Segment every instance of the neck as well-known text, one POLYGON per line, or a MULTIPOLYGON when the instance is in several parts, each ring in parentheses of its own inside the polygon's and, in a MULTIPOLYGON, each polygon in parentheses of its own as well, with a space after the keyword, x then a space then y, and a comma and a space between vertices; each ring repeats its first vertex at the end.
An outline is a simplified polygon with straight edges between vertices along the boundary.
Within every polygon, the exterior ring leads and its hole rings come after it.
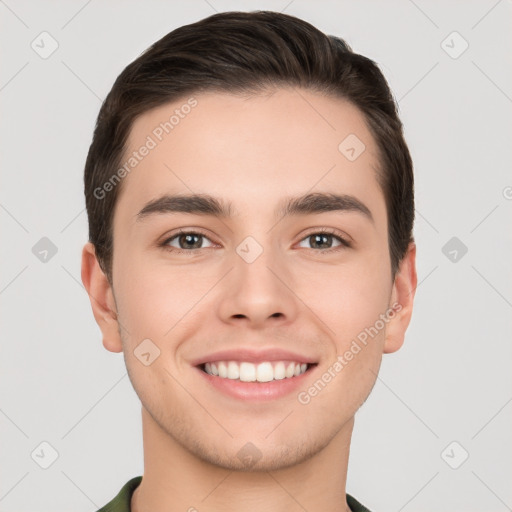
POLYGON ((345 424, 327 446, 308 459, 294 466, 273 471, 232 471, 203 461, 184 448, 159 427, 146 410, 142 408, 144 459, 144 472, 142 481, 132 496, 131 505, 132 512, 185 512, 218 512, 252 511, 281 512, 316 512, 350 512, 346 499, 346 480, 353 419, 345 424))

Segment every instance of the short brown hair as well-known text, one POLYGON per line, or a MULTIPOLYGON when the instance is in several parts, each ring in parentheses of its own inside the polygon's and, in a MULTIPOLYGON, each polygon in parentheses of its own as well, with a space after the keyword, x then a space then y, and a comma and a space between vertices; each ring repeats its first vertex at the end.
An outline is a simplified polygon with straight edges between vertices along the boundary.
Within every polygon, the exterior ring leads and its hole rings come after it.
POLYGON ((391 270, 393 279, 412 239, 414 215, 413 166, 394 99, 386 80, 374 61, 355 53, 343 39, 326 35, 307 22, 292 16, 270 11, 218 13, 195 23, 177 28, 152 45, 122 71, 100 109, 84 171, 85 197, 89 223, 89 241, 94 244, 99 264, 112 285, 113 215, 116 202, 122 188, 122 182, 107 194, 99 195, 97 191, 112 177, 121 164, 130 130, 136 118, 148 110, 198 92, 255 93, 278 86, 297 86, 349 101, 361 111, 378 146, 380 166, 378 180, 384 194, 387 208, 391 270))

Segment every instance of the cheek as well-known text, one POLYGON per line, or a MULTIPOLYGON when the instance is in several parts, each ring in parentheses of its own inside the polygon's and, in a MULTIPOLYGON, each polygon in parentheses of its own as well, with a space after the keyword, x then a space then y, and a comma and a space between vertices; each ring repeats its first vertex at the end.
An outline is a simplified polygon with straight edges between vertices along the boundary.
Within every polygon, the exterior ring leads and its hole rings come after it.
POLYGON ((321 374, 310 389, 305 390, 307 400, 315 401, 318 407, 322 407, 341 418, 349 411, 355 412, 367 398, 375 382, 381 362, 387 323, 382 320, 380 316, 386 314, 391 286, 387 270, 377 266, 361 268, 352 267, 346 273, 341 271, 333 272, 325 282, 322 293, 317 290, 310 298, 313 310, 329 328, 328 335, 331 341, 330 359, 326 363, 321 374))
POLYGON ((133 343, 138 343, 146 338, 154 339, 157 344, 168 348, 172 340, 172 335, 185 325, 200 303, 201 299, 218 279, 217 275, 213 275, 211 270, 207 272, 199 267, 188 267, 184 266, 171 268, 167 265, 134 257, 130 259, 119 258, 118 274, 122 277, 116 287, 116 301, 121 320, 129 333, 133 343))
POLYGON ((307 303, 329 327, 331 333, 340 345, 339 350, 366 328, 372 326, 387 309, 391 288, 391 284, 387 267, 377 262, 369 265, 367 261, 365 264, 340 267, 322 275, 317 273, 312 283, 317 282, 316 286, 308 285, 309 294, 304 288, 304 293, 308 298, 307 303))

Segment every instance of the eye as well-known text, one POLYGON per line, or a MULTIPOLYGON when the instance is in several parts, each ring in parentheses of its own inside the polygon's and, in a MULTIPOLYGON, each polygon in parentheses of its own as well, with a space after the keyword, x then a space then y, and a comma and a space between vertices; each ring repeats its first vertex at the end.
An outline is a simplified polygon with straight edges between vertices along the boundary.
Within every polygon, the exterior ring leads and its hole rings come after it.
POLYGON ((328 229, 322 229, 311 233, 301 240, 301 244, 305 241, 310 243, 313 249, 323 249, 322 253, 323 252, 327 252, 340 250, 347 247, 351 247, 351 244, 344 238, 338 235, 333 234, 336 232, 328 229), (333 247, 333 242, 337 241, 338 245, 333 247))
POLYGON ((189 252, 205 248, 202 243, 205 239, 211 242, 203 233, 196 231, 188 231, 180 230, 178 233, 166 239, 161 245, 163 247, 174 252, 182 253, 189 252), (177 248, 174 244, 177 244, 177 248))
MULTIPOLYGON (((193 254, 197 251, 209 247, 216 245, 203 233, 197 230, 193 231, 179 230, 179 232, 164 240, 160 245, 165 249, 175 253, 186 253, 193 254), (211 245, 205 247, 203 243, 206 239, 211 245)), ((301 240, 300 245, 302 247, 304 242, 309 242, 311 245, 310 249, 320 249, 322 253, 341 250, 344 248, 351 247, 350 243, 340 235, 336 235, 334 230, 324 229, 320 229, 309 234, 301 240)))

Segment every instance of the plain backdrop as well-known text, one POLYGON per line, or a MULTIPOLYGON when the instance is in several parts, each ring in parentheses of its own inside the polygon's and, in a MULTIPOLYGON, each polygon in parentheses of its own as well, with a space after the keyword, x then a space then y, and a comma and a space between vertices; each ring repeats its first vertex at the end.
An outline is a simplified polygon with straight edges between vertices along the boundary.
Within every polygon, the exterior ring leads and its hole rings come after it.
POLYGON ((417 218, 414 231, 417 243, 419 281, 413 318, 402 350, 385 358, 373 393, 357 415, 346 490, 375 512, 442 511, 486 512, 512 510, 511 422, 512 418, 511 355, 511 222, 512 4, 511 0, 453 1, 220 1, 51 1, 1 0, 0 138, 1 156, 0 218, 2 227, 0 292, 2 337, 0 413, 0 512, 93 512, 112 499, 128 479, 143 474, 140 404, 126 373, 123 356, 105 351, 80 276, 80 255, 88 234, 83 189, 83 169, 99 107, 121 70, 156 40, 177 27, 226 10, 274 10, 301 17, 327 33, 343 37, 356 51, 377 61, 396 97, 415 166, 417 218), (41 246, 50 252, 41 261, 41 246))

